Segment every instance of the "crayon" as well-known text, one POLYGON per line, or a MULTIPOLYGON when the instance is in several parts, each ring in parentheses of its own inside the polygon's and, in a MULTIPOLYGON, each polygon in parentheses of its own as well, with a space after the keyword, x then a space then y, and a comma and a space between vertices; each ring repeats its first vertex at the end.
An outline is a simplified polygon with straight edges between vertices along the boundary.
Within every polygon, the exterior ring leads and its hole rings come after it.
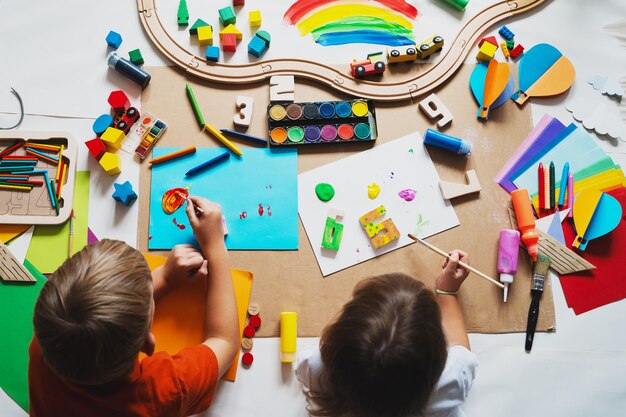
POLYGON ((187 83, 186 85, 186 89, 187 95, 195 115, 197 121, 200 127, 204 127, 205 123, 194 94, 192 89, 191 88, 187 83))
POLYGON ((213 136, 217 139, 225 146, 233 152, 239 156, 243 155, 243 152, 234 144, 228 139, 218 130, 211 125, 207 123, 205 123, 204 127, 206 131, 207 131, 213 136))
POLYGON ((565 200, 566 191, 567 187, 567 183, 569 174, 569 164, 570 163, 566 162, 563 168, 560 184, 558 203, 558 207, 561 208, 563 207, 565 200))
POLYGON ((256 143, 260 143, 265 145, 269 142, 267 140, 262 138, 250 135, 240 132, 227 129, 220 129, 220 132, 224 134, 233 136, 237 138, 248 140, 252 141, 256 143))
POLYGON ((187 177, 195 175, 198 173, 203 171, 218 163, 226 160, 230 158, 230 152, 223 152, 223 153, 197 166, 191 169, 185 173, 186 178, 187 177))
POLYGON ((172 160, 183 156, 189 154, 197 152, 195 146, 191 146, 175 152, 174 152, 155 158, 150 161, 151 164, 157 164, 172 160))

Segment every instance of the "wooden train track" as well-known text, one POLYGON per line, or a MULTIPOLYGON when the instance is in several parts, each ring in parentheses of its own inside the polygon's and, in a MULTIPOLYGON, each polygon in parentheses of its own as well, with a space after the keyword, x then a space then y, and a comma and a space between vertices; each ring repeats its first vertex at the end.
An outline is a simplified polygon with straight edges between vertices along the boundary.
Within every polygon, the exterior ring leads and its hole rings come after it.
POLYGON ((320 82, 334 89, 354 96, 383 101, 399 101, 413 99, 428 93, 448 80, 460 67, 481 34, 496 23, 516 15, 525 13, 539 6, 549 0, 531 0, 501 1, 486 8, 471 18, 462 28, 439 61, 424 72, 401 81, 380 82, 357 79, 330 66, 302 59, 271 59, 248 64, 238 65, 218 63, 208 63, 202 58, 190 52, 172 38, 164 27, 157 13, 156 0, 137 0, 139 17, 146 32, 156 47, 176 65, 191 75, 210 81, 229 84, 244 84, 262 81, 276 75, 291 75, 320 82))

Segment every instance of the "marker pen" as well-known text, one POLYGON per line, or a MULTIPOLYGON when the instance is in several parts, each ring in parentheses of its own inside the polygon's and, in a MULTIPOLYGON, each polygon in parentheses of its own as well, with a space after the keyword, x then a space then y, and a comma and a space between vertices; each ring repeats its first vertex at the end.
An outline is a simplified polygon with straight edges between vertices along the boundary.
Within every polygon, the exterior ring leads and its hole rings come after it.
POLYGON ((138 84, 143 88, 147 86, 151 79, 151 75, 128 60, 120 56, 115 52, 111 52, 107 57, 109 67, 114 69, 126 77, 138 84))
POLYGON ((532 212, 532 207, 527 189, 520 189, 512 191, 511 196, 518 225, 518 229, 521 231, 521 239, 527 248, 528 253, 535 262, 538 254, 538 244, 539 236, 535 229, 535 218, 532 212))
POLYGON ((507 301, 508 290, 509 284, 513 284, 514 276, 517 270, 520 238, 520 233, 516 230, 504 229, 500 231, 499 240, 498 259, 497 270, 500 275, 500 280, 504 285, 504 302, 507 301))
POLYGON ((424 138, 424 144, 433 146, 462 155, 467 156, 471 155, 471 143, 464 141, 461 139, 431 129, 427 129, 424 138))

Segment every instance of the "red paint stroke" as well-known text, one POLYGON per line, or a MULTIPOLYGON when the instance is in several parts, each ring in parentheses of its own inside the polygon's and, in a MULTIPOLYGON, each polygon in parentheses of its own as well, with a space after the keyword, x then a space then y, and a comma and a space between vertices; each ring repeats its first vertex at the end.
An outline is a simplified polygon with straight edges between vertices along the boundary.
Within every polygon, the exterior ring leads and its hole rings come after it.
POLYGON ((239 216, 239 218, 240 220, 246 218, 247 218, 247 212, 243 211, 239 216))
POLYGON ((268 217, 269 216, 271 217, 272 215, 270 206, 268 205, 266 210, 267 210, 268 217))
POLYGON ((259 216, 263 216, 264 212, 264 208, 263 208, 262 204, 259 204, 258 211, 259 216))
POLYGON ((172 220, 175 225, 181 230, 183 230, 187 227, 183 224, 181 224, 177 223, 176 218, 173 218, 172 220))
MULTIPOLYGON (((286 24, 295 24, 304 16, 313 10, 320 7, 338 1, 336 0, 298 0, 286 11, 283 18, 283 22, 286 24)), ((390 9, 402 14, 411 19, 415 19, 418 14, 418 10, 412 5, 406 2, 406 0, 373 0, 390 9)))

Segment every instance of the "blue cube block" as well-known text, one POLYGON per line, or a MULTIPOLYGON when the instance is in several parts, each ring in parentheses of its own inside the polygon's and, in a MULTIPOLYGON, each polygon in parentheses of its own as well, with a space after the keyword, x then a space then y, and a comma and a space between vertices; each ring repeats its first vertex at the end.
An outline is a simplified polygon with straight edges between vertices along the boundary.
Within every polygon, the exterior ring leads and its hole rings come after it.
POLYGON ((505 26, 503 26, 498 32, 504 39, 509 40, 514 38, 514 33, 511 31, 505 26))
POLYGON ((107 45, 115 49, 119 48, 122 42, 122 38, 120 34, 114 31, 110 31, 107 36, 106 39, 107 45))
POLYGON ((262 55, 267 48, 267 42, 263 39, 255 35, 248 44, 248 53, 258 58, 262 55))
POLYGON ((206 57, 207 61, 218 62, 219 60, 220 49, 216 46, 207 46, 205 57, 206 57))

